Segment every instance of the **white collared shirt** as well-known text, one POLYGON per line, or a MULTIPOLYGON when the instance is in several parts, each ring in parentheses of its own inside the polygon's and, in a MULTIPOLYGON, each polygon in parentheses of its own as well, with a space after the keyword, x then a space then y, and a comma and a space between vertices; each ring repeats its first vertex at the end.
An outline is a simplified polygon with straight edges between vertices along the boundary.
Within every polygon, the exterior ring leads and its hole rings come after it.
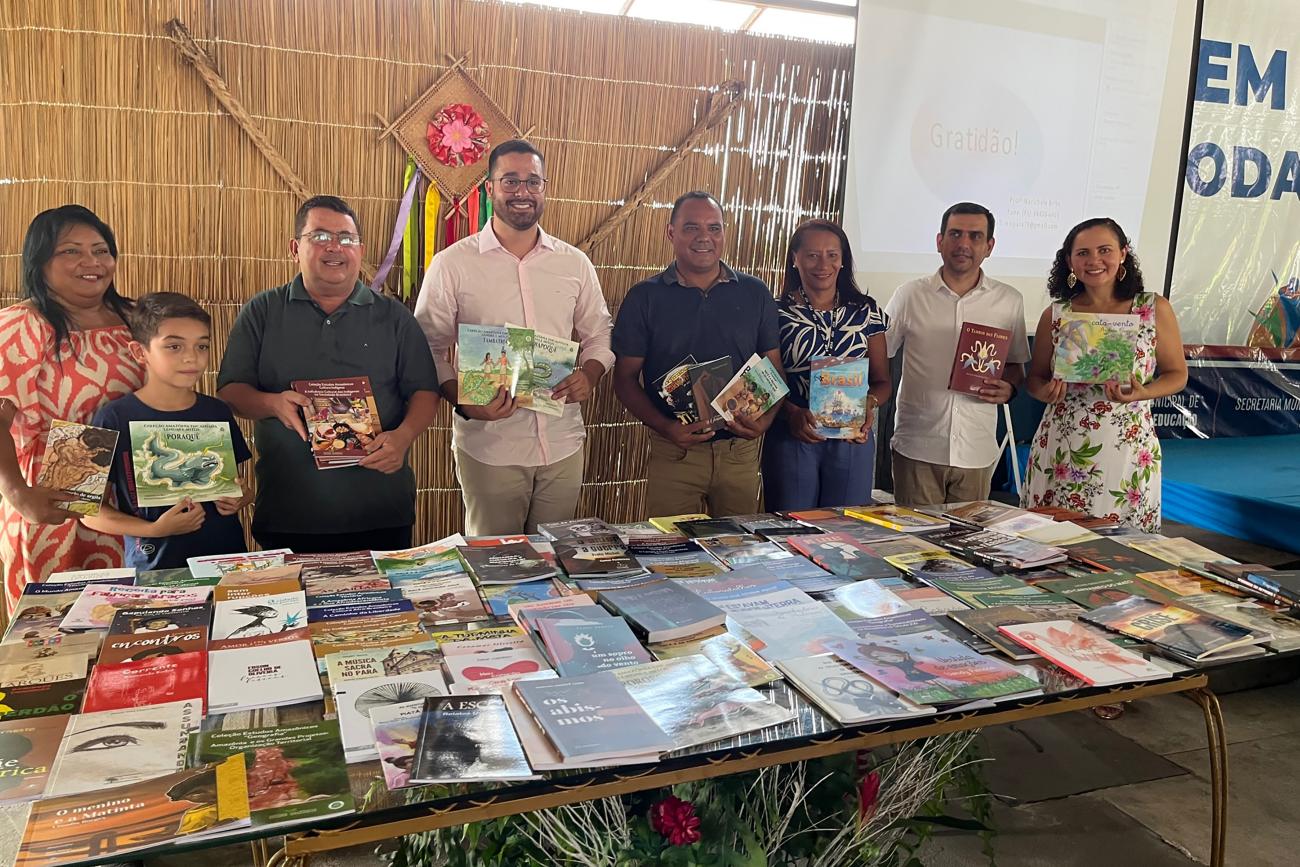
POLYGON ((1023 364, 1030 359, 1021 294, 1012 287, 981 274, 980 283, 961 297, 948 288, 939 272, 901 285, 886 305, 889 327, 886 336, 890 357, 903 350, 902 377, 896 400, 895 431, 890 445, 907 458, 939 465, 966 468, 985 468, 998 458, 996 431, 997 405, 982 402, 977 397, 947 390, 962 323, 971 322, 1006 329, 1012 333, 1007 362, 1023 364))

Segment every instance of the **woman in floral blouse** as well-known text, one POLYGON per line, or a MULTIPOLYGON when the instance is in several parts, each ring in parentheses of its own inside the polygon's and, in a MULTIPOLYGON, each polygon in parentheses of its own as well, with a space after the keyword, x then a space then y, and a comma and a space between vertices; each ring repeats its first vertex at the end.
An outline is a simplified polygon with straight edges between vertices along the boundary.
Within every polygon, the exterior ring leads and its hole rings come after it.
POLYGON ((886 317, 874 300, 857 287, 853 274, 852 254, 847 237, 840 227, 826 220, 809 220, 800 225, 792 235, 787 255, 783 290, 779 305, 780 347, 790 393, 782 409, 784 421, 777 420, 768 431, 763 446, 763 477, 766 509, 779 511, 871 503, 875 458, 874 409, 889 399, 891 388, 885 339, 886 317), (817 433, 817 425, 809 408, 810 368, 815 358, 869 358, 866 422, 844 439, 827 439, 817 433))
POLYGON ((1094 218, 1071 229, 1056 256, 1047 286, 1054 303, 1043 312, 1037 330, 1027 383, 1029 394, 1049 404, 1033 441, 1023 499, 1025 507, 1053 506, 1119 520, 1121 524, 1149 532, 1158 532, 1161 520, 1160 453, 1149 402, 1182 391, 1188 374, 1176 319, 1168 300, 1144 289, 1141 272, 1122 228, 1111 218, 1094 218), (1135 370, 1127 381, 1110 380, 1099 384, 1067 383, 1053 376, 1053 361, 1064 312, 1137 315, 1135 370))

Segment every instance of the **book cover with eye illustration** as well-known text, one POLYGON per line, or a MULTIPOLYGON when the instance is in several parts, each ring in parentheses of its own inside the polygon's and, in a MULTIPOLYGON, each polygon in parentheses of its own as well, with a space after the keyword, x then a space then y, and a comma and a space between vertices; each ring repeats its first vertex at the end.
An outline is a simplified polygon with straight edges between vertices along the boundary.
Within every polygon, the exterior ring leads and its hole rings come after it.
POLYGON ((366 448, 383 429, 369 378, 357 377, 317 380, 299 380, 291 383, 291 388, 308 399, 309 405, 303 409, 312 454, 318 469, 329 469, 357 464, 367 453, 366 448))
POLYGON ((1136 349, 1141 321, 1137 314, 1101 314, 1066 312, 1061 315, 1057 332, 1053 364, 1054 376, 1068 383, 1102 383, 1112 379, 1126 385, 1136 372, 1136 349))
POLYGON ((189 735, 199 727, 203 715, 200 701, 178 701, 158 705, 75 715, 70 718, 56 758, 45 796, 72 795, 141 781, 175 772, 185 767, 189 735))
POLYGON ((181 422, 131 421, 129 425, 131 442, 131 461, 137 505, 141 507, 171 506, 187 498, 199 502, 242 496, 230 425, 226 422, 181 422))
POLYGON ((1008 350, 1012 334, 1009 330, 971 322, 963 322, 959 335, 949 381, 949 390, 965 393, 977 393, 983 388, 985 379, 1001 379, 1005 373, 1008 350))
POLYGON ((116 431, 55 419, 50 425, 37 485, 73 495, 74 500, 55 503, 59 508, 81 515, 97 515, 108 483, 118 435, 116 431))

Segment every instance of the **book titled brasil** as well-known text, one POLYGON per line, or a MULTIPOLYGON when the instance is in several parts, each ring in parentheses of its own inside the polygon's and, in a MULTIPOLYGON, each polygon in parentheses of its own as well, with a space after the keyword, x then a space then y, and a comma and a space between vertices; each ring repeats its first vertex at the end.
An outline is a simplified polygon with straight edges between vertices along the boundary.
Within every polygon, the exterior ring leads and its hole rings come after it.
POLYGON ((367 448, 383 428, 369 379, 363 376, 320 380, 299 380, 291 382, 291 388, 308 399, 309 405, 303 408, 311 451, 318 470, 357 465, 367 454, 367 448))
POLYGON ((985 380, 1000 380, 1005 373, 1007 354, 1011 338, 1010 330, 969 322, 963 322, 959 335, 949 380, 949 390, 965 393, 977 394, 985 387, 985 380))
POLYGON ((527 779, 534 776, 509 716, 504 699, 499 695, 429 697, 425 699, 409 783, 425 784, 527 779))
POLYGON ((230 425, 226 422, 184 422, 130 421, 129 426, 131 445, 131 465, 134 478, 136 502, 139 507, 171 506, 187 498, 199 502, 242 496, 230 425))
POLYGON ((828 439, 849 439, 859 436, 863 425, 868 421, 869 360, 865 358, 847 358, 825 357, 812 360, 810 369, 809 409, 813 416, 817 434, 828 439))

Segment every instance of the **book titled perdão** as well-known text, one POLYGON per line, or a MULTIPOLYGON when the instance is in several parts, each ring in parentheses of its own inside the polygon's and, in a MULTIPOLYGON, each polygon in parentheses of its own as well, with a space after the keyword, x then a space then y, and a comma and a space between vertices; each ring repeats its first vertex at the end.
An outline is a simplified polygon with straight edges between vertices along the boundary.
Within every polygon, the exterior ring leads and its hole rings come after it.
POLYGON ((367 447, 383 429, 368 376, 318 380, 299 380, 291 383, 291 388, 308 399, 310 405, 303 408, 311 451, 318 469, 329 469, 356 465, 367 453, 367 447))
POLYGON ((226 422, 179 422, 131 421, 129 425, 131 442, 131 459, 137 504, 140 508, 173 505, 187 498, 199 502, 242 496, 230 425, 226 422))
POLYGON ((1011 334, 1009 330, 971 322, 963 322, 959 335, 950 375, 949 390, 965 393, 979 393, 985 386, 985 380, 998 380, 1004 376, 1011 334))

